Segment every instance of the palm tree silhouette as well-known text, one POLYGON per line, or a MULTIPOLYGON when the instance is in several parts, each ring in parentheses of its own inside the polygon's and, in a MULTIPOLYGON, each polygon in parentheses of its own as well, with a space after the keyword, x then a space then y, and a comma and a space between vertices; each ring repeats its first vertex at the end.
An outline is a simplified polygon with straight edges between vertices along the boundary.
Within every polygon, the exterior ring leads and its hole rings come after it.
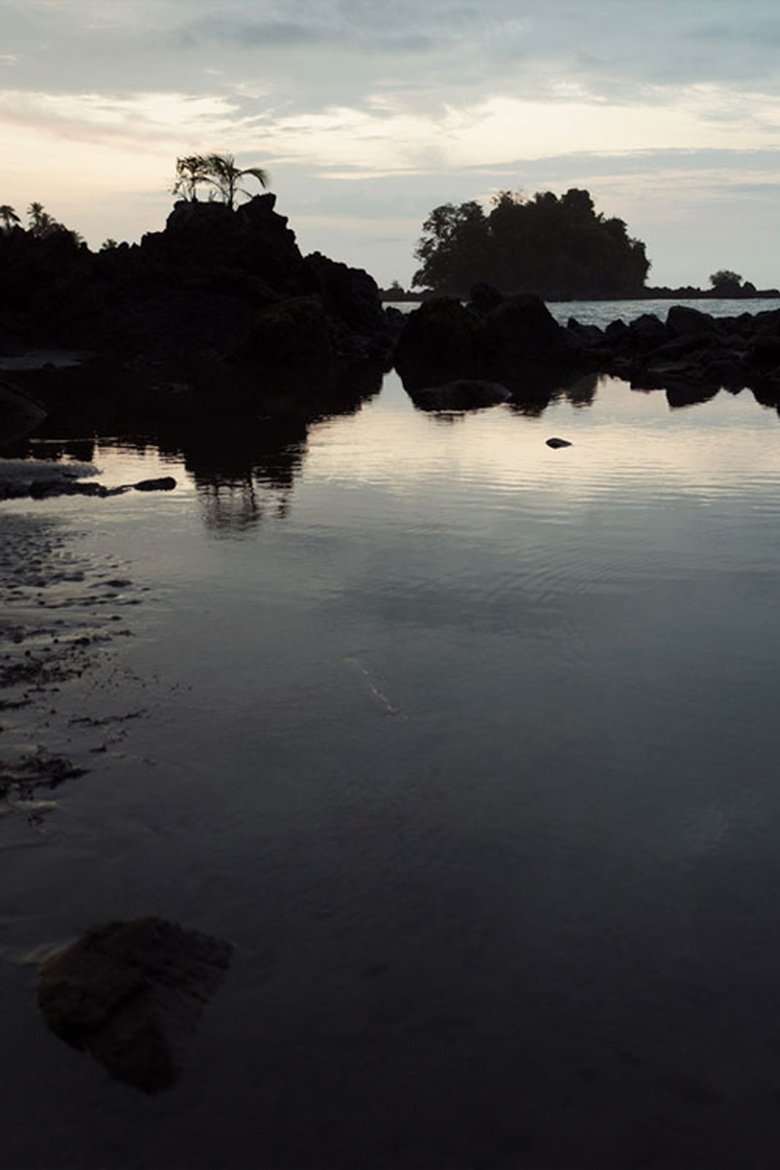
POLYGON ((3 230, 8 233, 14 226, 20 224, 20 219, 11 205, 4 204, 0 206, 0 219, 3 223, 3 230))
POLYGON ((258 180, 262 187, 266 187, 268 183, 268 174, 263 168, 257 167, 240 168, 236 165, 234 156, 229 154, 222 155, 213 153, 179 157, 176 161, 176 180, 173 187, 173 194, 179 194, 191 201, 197 201, 197 190, 199 185, 204 184, 212 188, 211 199, 216 192, 221 199, 232 211, 237 193, 250 194, 238 184, 244 176, 250 176, 258 180))

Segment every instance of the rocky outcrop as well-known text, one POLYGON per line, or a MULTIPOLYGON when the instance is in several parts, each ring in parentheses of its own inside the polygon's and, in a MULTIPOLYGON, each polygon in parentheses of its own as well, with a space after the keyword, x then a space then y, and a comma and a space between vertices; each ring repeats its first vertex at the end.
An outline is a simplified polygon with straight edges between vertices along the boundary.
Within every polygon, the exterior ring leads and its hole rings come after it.
POLYGON ((330 331, 336 355, 359 354, 373 360, 389 359, 392 349, 390 338, 391 330, 388 316, 382 307, 378 288, 373 278, 364 270, 352 268, 316 252, 306 256, 304 263, 307 273, 314 283, 321 300, 326 317, 330 323, 330 331))
POLYGON ((449 381, 485 377, 489 359, 482 320, 467 310, 457 299, 438 298, 427 301, 409 315, 396 347, 395 366, 406 388, 410 393, 428 386, 442 384, 449 381))
POLYGON ((41 966, 38 994, 39 1006, 49 1028, 71 1046, 89 1051, 115 1078, 152 1094, 173 1085, 180 1074, 185 1046, 197 1026, 202 1010, 223 981, 233 949, 228 943, 153 917, 94 927, 72 945, 51 955, 41 966))
POLYGON ((329 373, 334 365, 336 354, 331 338, 324 306, 319 295, 309 295, 273 302, 258 309, 253 319, 251 332, 246 344, 246 353, 262 365, 318 373, 329 373))
POLYGON ((476 300, 466 306, 456 300, 443 298, 431 299, 410 315, 397 343, 395 363, 407 392, 417 402, 422 391, 432 400, 432 389, 450 384, 498 384, 507 389, 507 395, 517 402, 545 398, 553 387, 576 371, 578 348, 554 319, 540 298, 530 294, 504 298, 488 286, 478 286, 476 300))
POLYGON ((719 317, 685 306, 671 306, 665 322, 652 315, 644 315, 628 324, 621 321, 613 322, 604 330, 570 320, 565 332, 581 363, 625 379, 636 389, 666 389, 671 405, 683 405, 704 400, 723 388, 734 391, 749 387, 764 401, 780 402, 780 310, 768 310, 754 315, 744 314, 734 317, 719 317))
POLYGON ((5 330, 39 343, 86 348, 129 358, 179 366, 179 377, 187 381, 193 368, 206 363, 249 365, 262 377, 264 357, 302 360, 309 369, 315 356, 321 361, 320 377, 329 377, 335 362, 342 367, 366 360, 388 363, 393 342, 375 282, 367 273, 330 260, 317 253, 304 258, 286 219, 275 211, 275 195, 265 193, 232 210, 220 203, 177 202, 163 232, 149 233, 136 245, 123 244, 94 254, 67 232, 40 239, 19 229, 0 235, 0 318, 5 330), (270 337, 276 325, 280 336, 270 337))

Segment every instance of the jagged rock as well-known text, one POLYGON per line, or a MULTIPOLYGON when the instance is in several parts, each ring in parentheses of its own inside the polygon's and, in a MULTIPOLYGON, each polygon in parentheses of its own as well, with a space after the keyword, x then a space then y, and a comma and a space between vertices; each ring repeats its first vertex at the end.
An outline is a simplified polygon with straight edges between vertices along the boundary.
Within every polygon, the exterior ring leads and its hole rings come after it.
POLYGON ((448 298, 436 298, 425 302, 409 316, 396 348, 395 365, 407 390, 411 392, 425 387, 463 379, 479 378, 485 364, 484 325, 457 300, 448 298))
POLYGON ((106 249, 95 255, 75 242, 71 232, 45 241, 19 230, 0 234, 0 313, 32 340, 67 346, 86 345, 103 353, 169 363, 168 381, 191 381, 205 363, 255 362, 257 384, 265 353, 270 361, 293 359, 299 365, 311 365, 312 351, 318 351, 318 361, 340 358, 342 363, 388 358, 393 341, 374 280, 366 273, 317 255, 304 259, 286 219, 275 211, 275 195, 264 193, 233 209, 219 203, 177 202, 162 232, 147 233, 139 244, 106 249), (301 318, 299 302, 310 297, 320 298, 312 336, 299 332, 297 347, 291 345, 292 320, 301 318), (320 323, 322 314, 330 341, 326 345, 320 323), (271 338, 274 322, 279 323, 279 338, 271 338), (293 301, 288 312, 278 306, 293 301))
POLYGON ((619 344, 627 340, 630 335, 630 327, 621 319, 616 319, 605 327, 604 334, 605 340, 612 345, 619 344))
POLYGON ((700 335, 715 335, 718 331, 718 323, 711 315, 688 306, 674 305, 668 310, 667 319, 667 329, 673 336, 677 337, 689 334, 700 335))
POLYGON ((604 332, 598 326, 582 324, 574 318, 569 318, 566 328, 567 337, 577 349, 589 352, 606 348, 609 344, 604 332))
POLYGON ((307 256, 304 261, 307 270, 315 282, 326 314, 331 324, 331 333, 338 350, 346 348, 348 353, 360 350, 371 356, 382 357, 390 354, 391 343, 388 319, 383 309, 377 283, 365 270, 353 268, 315 252, 307 256), (344 327, 339 331, 333 330, 337 321, 344 327))
POLYGON ((494 369, 498 370, 532 360, 564 360, 570 356, 564 332, 540 298, 531 294, 525 294, 506 298, 484 317, 485 339, 494 369))
POLYGON ((643 351, 647 351, 666 341, 669 337, 665 324, 659 318, 652 314, 642 314, 628 325, 628 341, 631 347, 643 351))
POLYGON ((432 298, 410 315, 396 347, 395 363, 407 391, 412 394, 429 387, 465 380, 498 382, 510 387, 513 393, 524 384, 536 389, 547 384, 551 375, 573 365, 577 352, 541 300, 533 295, 521 295, 504 299, 483 316, 477 316, 454 299, 432 298))
POLYGON ((180 1073, 185 1045, 198 1023, 202 1010, 220 985, 229 966, 232 947, 223 941, 154 917, 94 927, 73 944, 46 959, 41 967, 37 1000, 48 1027, 71 1046, 89 1051, 116 1078, 152 1094, 173 1085, 180 1073))

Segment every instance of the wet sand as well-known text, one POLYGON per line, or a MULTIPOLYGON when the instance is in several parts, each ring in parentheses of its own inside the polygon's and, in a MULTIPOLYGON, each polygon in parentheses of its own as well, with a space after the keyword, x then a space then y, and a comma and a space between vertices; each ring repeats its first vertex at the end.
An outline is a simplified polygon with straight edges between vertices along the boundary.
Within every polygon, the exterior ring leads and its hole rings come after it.
POLYGON ((0 518, 3 536, 0 552, 0 816, 22 816, 30 827, 43 831, 45 819, 57 809, 60 786, 93 770, 100 756, 125 737, 128 722, 141 716, 141 710, 101 713, 103 704, 90 704, 90 678, 99 666, 110 670, 116 639, 132 635, 126 619, 129 607, 139 603, 132 581, 123 575, 121 562, 92 563, 79 555, 78 536, 65 522, 5 511, 0 518))

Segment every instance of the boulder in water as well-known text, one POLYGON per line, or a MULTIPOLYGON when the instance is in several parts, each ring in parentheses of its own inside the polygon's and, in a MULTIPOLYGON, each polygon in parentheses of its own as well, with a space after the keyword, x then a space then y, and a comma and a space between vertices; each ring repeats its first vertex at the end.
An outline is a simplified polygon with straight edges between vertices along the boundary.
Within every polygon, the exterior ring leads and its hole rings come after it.
POLYGON ((74 943, 50 956, 41 964, 38 1003, 49 1028, 69 1044, 89 1051, 115 1078, 152 1094, 174 1084, 180 1072, 184 1045, 197 1026, 202 1010, 220 985, 230 964, 231 944, 154 917, 95 926, 74 943))

